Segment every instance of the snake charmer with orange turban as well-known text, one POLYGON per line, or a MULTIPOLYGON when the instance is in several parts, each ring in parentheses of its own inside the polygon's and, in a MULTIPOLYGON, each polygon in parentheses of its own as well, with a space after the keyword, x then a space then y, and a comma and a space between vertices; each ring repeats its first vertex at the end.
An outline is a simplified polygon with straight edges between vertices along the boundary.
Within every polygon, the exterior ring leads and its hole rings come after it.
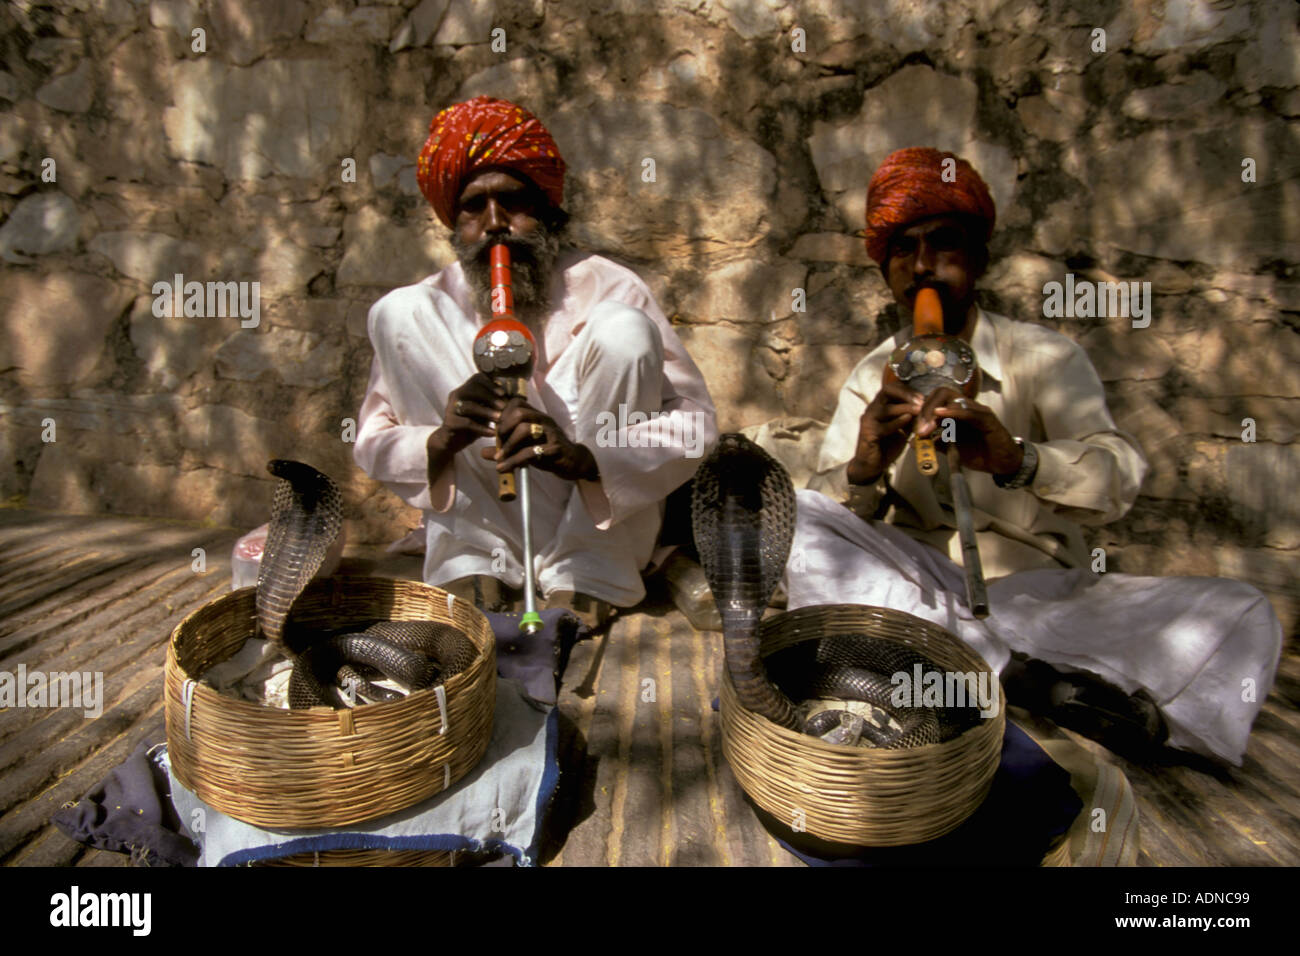
MULTIPOLYGON (((807 490, 799 493, 793 552, 802 555, 802 568, 786 571, 789 608, 846 603, 888 607, 938 624, 976 650, 1000 677, 1008 698, 1110 746, 1151 753, 1166 745, 1240 765, 1253 722, 1275 676, 1282 643, 1282 626, 1263 594, 1244 582, 1206 577, 1139 577, 1097 567, 1081 525, 1098 525, 1121 518, 1133 505, 1148 467, 1135 438, 1115 425, 1100 377, 1082 346, 1038 322, 1013 320, 979 304, 975 284, 984 274, 996 210, 987 186, 969 162, 931 148, 906 148, 890 154, 870 179, 866 208, 866 251, 879 264, 900 312, 901 326, 858 362, 842 388, 807 490), (943 385, 926 396, 882 375, 896 348, 912 337, 909 316, 923 288, 935 289, 944 304, 945 329, 967 341, 981 371, 981 387, 973 397, 943 385), (946 418, 956 426, 952 439, 967 478, 980 557, 989 586, 989 616, 976 618, 964 596, 963 554, 950 490, 922 474, 906 450, 910 434, 935 436, 946 418), (1245 681, 1260 689, 1249 701, 1227 689, 1245 681)), ((1032 313, 1037 303, 1021 299, 1021 310, 1032 313)))
POLYGON ((565 164, 551 135, 532 113, 508 101, 487 96, 480 96, 441 110, 431 122, 429 136, 418 158, 417 181, 420 189, 442 222, 450 228, 454 221, 457 201, 464 186, 475 174, 488 169, 501 169, 527 177, 556 208, 562 205, 565 164))
POLYGON ((868 188, 866 212, 866 243, 868 254, 876 263, 883 263, 887 255, 889 240, 896 230, 913 222, 933 216, 945 214, 967 215, 984 223, 983 239, 986 243, 992 235, 996 214, 994 201, 985 182, 968 162, 952 153, 926 147, 911 147, 898 150, 889 155, 872 176, 868 188))

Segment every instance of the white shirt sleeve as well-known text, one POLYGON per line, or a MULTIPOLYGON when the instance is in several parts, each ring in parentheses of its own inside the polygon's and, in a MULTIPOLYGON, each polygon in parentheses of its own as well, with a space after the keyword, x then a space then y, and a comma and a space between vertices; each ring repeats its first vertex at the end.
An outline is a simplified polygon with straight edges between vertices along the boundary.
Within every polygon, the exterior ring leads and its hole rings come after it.
POLYGON ((378 362, 375 358, 365 397, 359 415, 357 436, 353 456, 358 466, 373 478, 379 481, 413 507, 443 513, 451 507, 455 497, 454 466, 446 467, 432 491, 428 484, 427 440, 439 425, 399 425, 378 362))
POLYGON ((1058 513, 1084 524, 1097 525, 1118 519, 1132 507, 1148 467, 1135 439, 1117 427, 1107 408, 1103 384, 1083 349, 1072 341, 1059 336, 1060 347, 1033 364, 1028 391, 1047 440, 1034 443, 1039 455, 1037 472, 1030 488, 1035 496, 1058 505, 1058 513))
POLYGON ((808 487, 844 504, 861 517, 872 517, 887 489, 888 468, 875 484, 867 486, 850 485, 847 476, 847 465, 855 455, 860 428, 860 419, 866 408, 881 386, 885 353, 893 348, 892 340, 887 340, 884 346, 878 347, 857 365, 842 388, 832 421, 824 436, 818 459, 818 473, 809 480, 808 487))

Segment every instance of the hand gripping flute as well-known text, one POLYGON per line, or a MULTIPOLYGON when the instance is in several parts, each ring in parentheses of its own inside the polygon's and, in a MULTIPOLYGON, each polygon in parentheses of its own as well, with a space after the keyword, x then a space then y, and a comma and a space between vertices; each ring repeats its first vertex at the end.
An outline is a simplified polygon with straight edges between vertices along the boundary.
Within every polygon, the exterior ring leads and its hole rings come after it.
MULTIPOLYGON (((515 319, 514 312, 508 247, 499 242, 490 249, 491 300, 493 319, 478 332, 473 343, 473 355, 476 366, 503 386, 507 396, 524 396, 534 366, 536 347, 534 338, 526 326, 515 319)), ((517 483, 522 514, 524 579, 524 611, 520 623, 521 634, 532 634, 542 629, 543 624, 536 607, 531 528, 531 506, 528 468, 524 466, 513 472, 499 474, 499 498, 507 502, 515 500, 517 483)), ((501 437, 498 433, 495 445, 501 450, 501 437)))
MULTIPOLYGON (((925 396, 944 386, 954 388, 970 399, 978 390, 978 369, 973 351, 963 340, 944 334, 942 305, 935 289, 924 287, 917 293, 913 319, 914 337, 892 353, 884 371, 884 382, 897 380, 925 396)), ((983 618, 989 614, 987 590, 974 531, 969 490, 962 472, 956 443, 949 443, 947 450, 949 481, 962 549, 968 604, 975 618, 983 618)), ((933 478, 940 470, 933 439, 916 437, 915 441, 918 471, 933 478)))

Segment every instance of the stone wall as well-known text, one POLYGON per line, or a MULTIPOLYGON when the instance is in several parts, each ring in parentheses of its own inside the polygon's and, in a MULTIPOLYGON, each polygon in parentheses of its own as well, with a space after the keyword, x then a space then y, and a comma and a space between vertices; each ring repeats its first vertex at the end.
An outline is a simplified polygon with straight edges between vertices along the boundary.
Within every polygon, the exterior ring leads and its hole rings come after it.
POLYGON ((354 539, 387 540, 414 522, 412 512, 355 468, 342 429, 359 407, 371 358, 364 318, 374 299, 451 261, 450 247, 415 185, 413 163, 437 108, 481 92, 520 100, 548 124, 570 164, 568 196, 578 243, 628 263, 646 277, 705 372, 727 429, 787 414, 829 419, 839 384, 864 351, 897 326, 890 296, 860 241, 865 183, 876 163, 897 146, 931 144, 967 155, 993 187, 1000 213, 986 303, 1014 317, 1046 321, 1082 342, 1096 361, 1120 424, 1141 440, 1153 467, 1134 513, 1095 535, 1113 571, 1229 574, 1262 584, 1294 629, 1300 540, 1300 250, 1297 118, 1300 113, 1299 7, 1289 2, 929 0, 500 0, 63 0, 16 0, 0 8, 0 312, 3 316, 0 404, 0 496, 38 508, 149 514, 252 527, 266 516, 268 456, 304 457, 344 484, 354 539), (1142 330, 1121 319, 1044 319, 1043 285, 1068 273, 1087 279, 1150 281, 1155 318, 1142 330), (191 281, 260 282, 261 323, 245 329, 238 317, 156 317, 153 284, 178 274, 191 281), (1257 441, 1242 441, 1250 417, 1257 441))

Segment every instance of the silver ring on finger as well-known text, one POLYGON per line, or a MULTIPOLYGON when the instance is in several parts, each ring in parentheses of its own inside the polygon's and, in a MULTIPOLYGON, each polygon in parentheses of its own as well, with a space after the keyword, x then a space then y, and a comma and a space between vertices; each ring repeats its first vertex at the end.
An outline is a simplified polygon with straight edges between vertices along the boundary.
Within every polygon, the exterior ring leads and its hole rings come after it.
POLYGON ((459 416, 463 416, 464 412, 464 402, 458 399, 454 406, 454 413, 459 416))
POLYGON ((539 444, 540 445, 534 445, 533 448, 534 457, 542 457, 545 453, 543 446, 539 444))
POLYGON ((969 399, 965 398, 959 398, 954 402, 957 406, 963 409, 968 410, 972 407, 969 399))

